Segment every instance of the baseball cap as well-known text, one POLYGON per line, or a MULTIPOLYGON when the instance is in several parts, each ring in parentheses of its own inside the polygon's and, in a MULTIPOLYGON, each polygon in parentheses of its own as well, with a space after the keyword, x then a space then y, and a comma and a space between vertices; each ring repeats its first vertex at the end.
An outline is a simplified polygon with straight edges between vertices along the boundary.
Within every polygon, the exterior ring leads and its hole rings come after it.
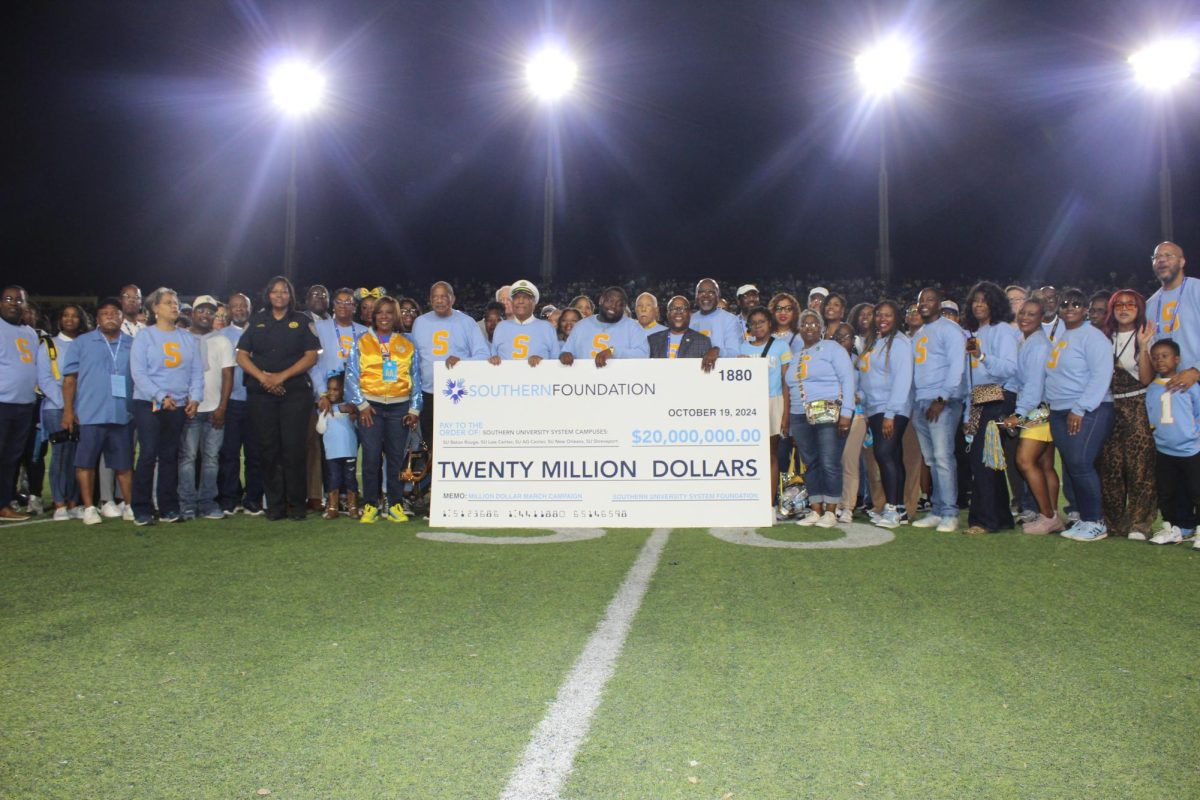
POLYGON ((809 298, 813 295, 820 295, 825 298, 830 293, 828 289, 822 286, 818 286, 809 291, 809 298))
POLYGON ((940 306, 941 310, 945 311, 949 310, 955 313, 959 313, 959 306, 955 301, 949 300, 943 300, 940 306))
POLYGON ((535 304, 539 301, 540 295, 537 287, 527 280, 522 279, 515 282, 511 285, 510 292, 510 297, 520 292, 522 292, 532 296, 535 304))
POLYGON ((558 311, 557 307, 551 304, 546 304, 542 309, 541 314, 543 318, 549 317, 552 314, 558 311))
POLYGON ((754 284, 746 284, 741 286, 737 289, 736 296, 739 298, 743 295, 750 292, 754 292, 758 293, 759 289, 754 284))
POLYGON ((212 296, 207 294, 196 297, 192 304, 193 308, 206 304, 212 305, 215 308, 219 307, 220 303, 212 296))

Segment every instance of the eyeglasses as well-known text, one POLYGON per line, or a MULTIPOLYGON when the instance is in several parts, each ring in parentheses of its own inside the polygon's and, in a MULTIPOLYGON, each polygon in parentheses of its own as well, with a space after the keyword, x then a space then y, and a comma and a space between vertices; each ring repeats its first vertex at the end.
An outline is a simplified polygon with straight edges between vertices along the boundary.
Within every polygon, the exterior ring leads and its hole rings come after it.
POLYGON ((341 306, 352 306, 356 305, 356 301, 352 299, 339 299, 334 301, 334 305, 341 306))
POLYGON ((414 309, 406 307, 400 309, 399 314, 405 316, 415 316, 418 312, 414 309))
POLYGON ((1075 300, 1063 302, 1062 304, 1062 308, 1067 309, 1082 309, 1087 306, 1086 302, 1075 300))
POLYGON ((1137 303, 1133 301, 1120 301, 1114 303, 1113 306, 1114 310, 1119 309, 1137 309, 1137 303))
POLYGON ((837 341, 847 341, 853 339, 853 334, 847 333, 838 333, 840 334, 835 334, 832 338, 837 341))
POLYGON ((793 312, 797 309, 794 305, 781 305, 776 306, 776 312, 793 312))
POLYGON ((24 297, 18 296, 5 295, 0 299, 5 303, 17 305, 25 305, 26 301, 24 297))

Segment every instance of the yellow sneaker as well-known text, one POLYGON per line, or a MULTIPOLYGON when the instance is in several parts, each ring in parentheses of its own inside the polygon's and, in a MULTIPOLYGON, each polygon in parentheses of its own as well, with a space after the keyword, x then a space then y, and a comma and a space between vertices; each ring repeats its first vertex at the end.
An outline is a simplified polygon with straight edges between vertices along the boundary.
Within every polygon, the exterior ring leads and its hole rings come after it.
POLYGON ((403 523, 410 521, 401 504, 398 503, 393 505, 388 509, 387 516, 387 520, 391 522, 403 523))
POLYGON ((379 515, 379 509, 375 506, 371 504, 365 504, 362 509, 362 514, 359 521, 363 524, 372 524, 378 521, 379 515))

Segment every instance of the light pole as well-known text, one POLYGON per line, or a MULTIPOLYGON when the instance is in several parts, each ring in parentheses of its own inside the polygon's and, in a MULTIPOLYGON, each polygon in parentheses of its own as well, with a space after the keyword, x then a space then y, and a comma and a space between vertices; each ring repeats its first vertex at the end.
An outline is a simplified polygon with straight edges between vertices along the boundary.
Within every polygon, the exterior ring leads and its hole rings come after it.
POLYGON ((1200 48, 1195 41, 1187 39, 1174 39, 1156 42, 1131 55, 1128 60, 1139 83, 1159 96, 1162 101, 1159 111, 1160 157, 1160 215, 1162 238, 1167 241, 1173 240, 1173 208, 1171 178, 1167 141, 1167 103, 1171 90, 1188 79, 1195 70, 1200 57, 1200 48))
MULTIPOLYGON (((313 67, 299 60, 288 60, 280 63, 273 69, 269 79, 269 88, 276 106, 287 116, 296 121, 313 112, 321 105, 326 79, 313 67)), ((298 130, 290 131, 290 168, 286 199, 286 217, 283 268, 283 275, 294 282, 295 272, 296 222, 297 206, 297 158, 298 130)))
MULTIPOLYGON (((531 93, 547 107, 548 117, 556 103, 572 89, 578 72, 577 64, 559 48, 549 47, 535 54, 526 65, 526 80, 531 93)), ((546 142, 546 170, 544 192, 543 246, 540 279, 544 286, 550 284, 554 278, 555 264, 553 244, 554 232, 555 196, 554 172, 555 162, 555 134, 554 121, 552 117, 547 121, 546 142)))
MULTIPOLYGON (((899 38, 888 38, 856 57, 855 68, 866 92, 875 100, 887 99, 904 84, 912 68, 913 56, 911 48, 899 38)), ((878 270, 880 279, 886 288, 890 283, 892 270, 890 249, 889 201, 886 150, 886 115, 882 113, 879 121, 880 141, 880 151, 878 185, 879 220, 878 243, 878 270)))

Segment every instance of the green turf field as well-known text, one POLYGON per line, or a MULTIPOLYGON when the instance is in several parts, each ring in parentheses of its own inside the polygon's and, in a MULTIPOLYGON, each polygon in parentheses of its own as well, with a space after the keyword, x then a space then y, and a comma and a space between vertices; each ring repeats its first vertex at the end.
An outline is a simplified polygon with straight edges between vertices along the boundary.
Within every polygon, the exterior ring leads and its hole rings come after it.
MULTIPOLYGON (((542 719, 649 539, 650 532, 618 530, 585 542, 502 546, 418 540, 426 526, 309 521, 297 524, 238 518, 141 529, 114 520, 89 528, 74 522, 0 527, 0 752, 0 798, 253 798, 266 789, 276 798, 499 798, 542 719)), ((846 550, 766 549, 722 542, 702 530, 672 530, 560 794, 565 798, 1190 798, 1200 796, 1200 621, 1194 602, 1200 551, 1111 540, 1090 544, 1010 533, 979 538, 902 528, 888 545, 846 550)), ((761 534, 797 542, 839 536, 782 525, 761 534)))

